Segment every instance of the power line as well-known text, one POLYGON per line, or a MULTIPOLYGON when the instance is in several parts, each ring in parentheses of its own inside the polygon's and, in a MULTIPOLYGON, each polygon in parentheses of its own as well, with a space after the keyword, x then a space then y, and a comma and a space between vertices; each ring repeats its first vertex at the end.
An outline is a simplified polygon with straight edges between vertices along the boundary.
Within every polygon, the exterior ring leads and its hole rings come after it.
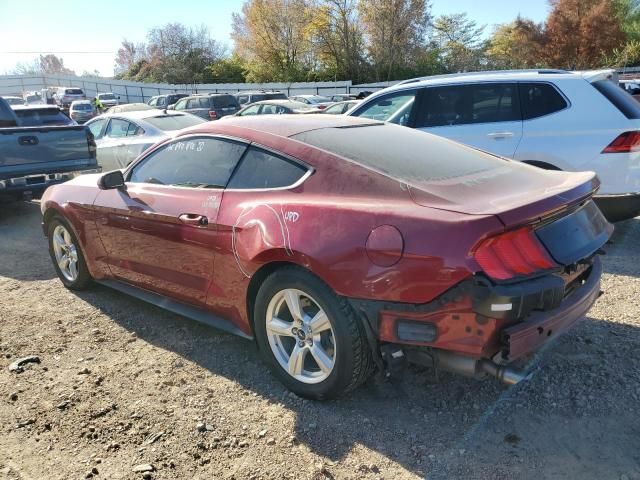
POLYGON ((116 53, 116 51, 0 51, 0 54, 111 54, 116 53))

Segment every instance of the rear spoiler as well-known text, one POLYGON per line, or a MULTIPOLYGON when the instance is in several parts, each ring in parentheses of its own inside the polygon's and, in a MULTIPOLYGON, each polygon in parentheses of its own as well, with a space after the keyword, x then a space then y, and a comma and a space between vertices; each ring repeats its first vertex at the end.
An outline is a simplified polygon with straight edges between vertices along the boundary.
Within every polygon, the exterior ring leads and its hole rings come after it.
POLYGON ((604 80, 610 80, 617 84, 619 80, 619 76, 616 70, 612 69, 604 69, 600 70, 592 70, 578 71, 574 72, 581 76, 587 81, 591 83, 604 80))

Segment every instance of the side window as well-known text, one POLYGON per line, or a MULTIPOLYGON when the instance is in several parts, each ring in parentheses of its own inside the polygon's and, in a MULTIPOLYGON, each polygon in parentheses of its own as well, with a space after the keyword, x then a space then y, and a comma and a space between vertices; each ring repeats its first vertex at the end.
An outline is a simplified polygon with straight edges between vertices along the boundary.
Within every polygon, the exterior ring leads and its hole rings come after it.
POLYGON ((127 132, 127 136, 133 136, 140 135, 144 134, 144 130, 139 126, 133 123, 129 123, 129 126, 127 132))
POLYGON ((543 83, 519 83, 520 101, 522 108, 523 120, 532 119, 553 113, 562 110, 568 106, 567 102, 557 90, 552 85, 543 83))
POLYGON ((159 99, 154 97, 148 103, 150 106, 155 107, 157 104, 159 99))
POLYGON ((483 84, 431 87, 426 90, 426 98, 415 125, 421 127, 434 127, 452 125, 462 125, 480 123, 489 123, 521 120, 520 109, 515 84, 487 83, 483 84))
POLYGON ((128 121, 120 119, 115 118, 110 121, 106 131, 105 136, 112 138, 126 137, 130 124, 128 121))
POLYGON ((209 98, 207 97, 201 97, 199 100, 199 107, 202 108, 209 108, 210 104, 209 103, 209 98))
POLYGON ((246 116, 257 115, 261 105, 253 105, 248 107, 242 112, 241 116, 246 116))
POLYGON ((268 104, 264 104, 262 110, 262 114, 273 114, 280 113, 277 111, 277 107, 274 105, 268 104))
POLYGON ((93 135, 95 139, 99 139, 102 138, 102 131, 107 121, 106 119, 101 119, 94 122, 87 126, 93 135))
POLYGON ((402 125, 406 125, 409 119, 416 95, 416 90, 402 91, 389 94, 369 102, 361 109, 355 113, 356 116, 383 121, 388 121, 402 125))
POLYGON ((254 189, 288 187, 294 184, 305 175, 308 169, 294 162, 265 151, 251 146, 242 160, 228 185, 228 188, 243 189, 254 189))
POLYGON ((245 144, 231 140, 203 137, 196 137, 182 140, 177 140, 165 145, 145 158, 132 169, 128 182, 207 188, 225 188, 233 171, 246 148, 245 144))
POLYGON ((167 97, 162 96, 164 97, 159 97, 157 100, 157 105, 158 107, 162 107, 166 105, 167 97))
POLYGON ((190 109, 196 108, 200 108, 200 98, 192 98, 187 101, 187 108, 190 109))
POLYGON ((239 103, 242 104, 248 103, 248 96, 244 95, 242 95, 237 97, 239 103))
POLYGON ((182 99, 175 104, 175 110, 182 110, 186 108, 186 102, 188 102, 184 99, 182 99))

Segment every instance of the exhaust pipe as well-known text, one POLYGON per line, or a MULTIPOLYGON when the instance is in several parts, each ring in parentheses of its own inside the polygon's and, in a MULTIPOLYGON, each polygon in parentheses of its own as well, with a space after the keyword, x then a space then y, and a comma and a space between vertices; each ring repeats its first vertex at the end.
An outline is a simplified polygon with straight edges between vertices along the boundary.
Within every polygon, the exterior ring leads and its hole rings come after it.
POLYGON ((522 372, 507 366, 499 365, 488 359, 483 359, 479 360, 450 352, 439 350, 426 351, 418 350, 408 350, 406 352, 408 361, 430 367, 447 371, 469 377, 478 378, 488 375, 495 378, 508 385, 514 385, 530 378, 531 372, 522 372))

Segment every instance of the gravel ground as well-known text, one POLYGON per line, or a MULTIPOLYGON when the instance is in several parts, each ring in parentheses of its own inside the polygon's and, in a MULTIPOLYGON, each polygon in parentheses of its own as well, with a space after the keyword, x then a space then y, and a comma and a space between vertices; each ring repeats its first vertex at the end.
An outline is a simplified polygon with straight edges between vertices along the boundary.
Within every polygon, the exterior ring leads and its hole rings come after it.
POLYGON ((476 381, 443 374, 436 383, 426 371, 411 367, 402 379, 390 384, 373 379, 345 399, 320 403, 307 401, 287 393, 260 362, 253 344, 203 326, 100 286, 79 294, 65 290, 55 276, 40 229, 39 205, 24 203, 1 207, 0 216, 0 479, 192 479, 556 479, 640 479, 640 423, 637 412, 640 401, 640 264, 639 260, 640 218, 619 225, 605 259, 604 294, 585 320, 535 357, 536 372, 532 380, 509 389, 493 381, 476 381), (8 371, 12 361, 35 354, 41 362, 26 365, 21 373, 8 371))

